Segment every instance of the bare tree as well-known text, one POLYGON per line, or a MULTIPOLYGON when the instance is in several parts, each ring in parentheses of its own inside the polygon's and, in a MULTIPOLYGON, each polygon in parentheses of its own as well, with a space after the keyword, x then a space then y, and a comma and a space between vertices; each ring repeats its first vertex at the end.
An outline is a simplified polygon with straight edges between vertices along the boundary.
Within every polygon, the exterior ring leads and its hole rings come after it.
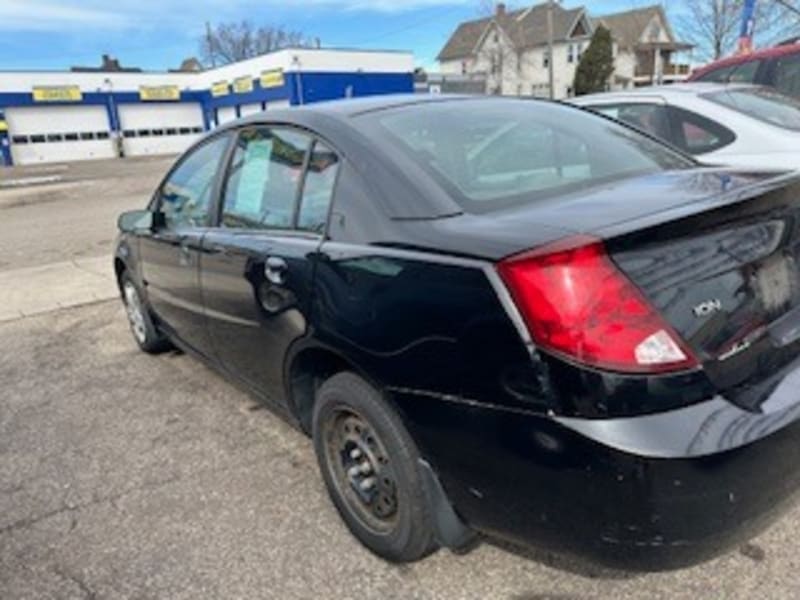
MULTIPOLYGON (((740 32, 744 0, 684 0, 683 7, 684 14, 677 19, 682 35, 696 46, 698 58, 710 60, 715 60, 735 52, 740 32)), ((796 31, 800 20, 791 10, 797 0, 759 0, 756 10, 756 39, 767 44, 774 43, 787 36, 786 32, 796 31)))
POLYGON ((297 31, 288 30, 282 27, 268 26, 255 27, 250 21, 245 20, 240 22, 221 23, 214 26, 207 24, 206 33, 200 40, 200 53, 202 62, 206 66, 217 66, 231 63, 250 58, 288 47, 319 47, 319 39, 312 39, 297 31))
POLYGON ((702 58, 715 60, 733 51, 736 45, 741 22, 742 8, 743 4, 742 0, 685 0, 684 7, 687 13, 678 20, 684 37, 696 46, 696 50, 702 58))
POLYGON ((788 38, 797 37, 800 32, 800 0, 764 0, 768 6, 762 6, 760 17, 764 20, 764 24, 756 22, 756 37, 760 42, 771 45, 784 41, 788 38))

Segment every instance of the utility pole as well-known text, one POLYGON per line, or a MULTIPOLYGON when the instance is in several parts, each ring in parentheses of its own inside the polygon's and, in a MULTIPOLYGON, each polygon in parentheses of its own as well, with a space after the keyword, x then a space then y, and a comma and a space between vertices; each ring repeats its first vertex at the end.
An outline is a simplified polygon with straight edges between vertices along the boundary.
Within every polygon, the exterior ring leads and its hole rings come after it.
POLYGON ((554 58, 553 53, 554 39, 553 10, 555 0, 548 0, 547 13, 548 64, 549 97, 552 101, 555 97, 554 82, 554 58))

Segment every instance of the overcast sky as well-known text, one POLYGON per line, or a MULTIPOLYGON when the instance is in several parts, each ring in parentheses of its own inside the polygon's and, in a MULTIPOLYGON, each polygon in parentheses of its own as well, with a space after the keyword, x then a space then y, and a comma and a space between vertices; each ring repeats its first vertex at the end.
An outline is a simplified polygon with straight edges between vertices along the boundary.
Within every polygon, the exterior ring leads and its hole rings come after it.
MULTIPOLYGON (((321 39, 323 46, 412 50, 419 65, 432 67, 437 53, 459 22, 479 15, 482 2, 477 0, 15 0, 0 0, 0 69, 65 69, 72 65, 96 65, 103 53, 115 55, 125 65, 158 71, 178 66, 183 58, 197 54, 199 37, 204 29, 204 23, 248 19, 255 24, 281 25, 321 39)), ((565 7, 585 6, 595 15, 653 4, 656 0, 590 0, 585 2, 564 0, 565 7)), ((509 6, 527 6, 535 2, 508 2, 509 6)))

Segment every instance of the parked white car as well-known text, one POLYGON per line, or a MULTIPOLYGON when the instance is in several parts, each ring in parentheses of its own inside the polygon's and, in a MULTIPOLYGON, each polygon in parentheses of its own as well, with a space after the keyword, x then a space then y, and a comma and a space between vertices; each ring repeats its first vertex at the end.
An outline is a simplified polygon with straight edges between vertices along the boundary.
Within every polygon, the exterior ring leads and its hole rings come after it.
POLYGON ((570 102, 622 121, 662 139, 706 163, 748 167, 800 169, 800 101, 784 95, 770 88, 747 85, 702 83, 688 83, 577 97, 570 102))

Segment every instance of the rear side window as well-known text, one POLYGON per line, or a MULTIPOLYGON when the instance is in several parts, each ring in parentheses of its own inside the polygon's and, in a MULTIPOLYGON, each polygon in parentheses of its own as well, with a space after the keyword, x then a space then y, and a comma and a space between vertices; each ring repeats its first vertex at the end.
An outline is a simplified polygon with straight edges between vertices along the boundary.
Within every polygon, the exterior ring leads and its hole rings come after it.
POLYGON ((321 141, 317 141, 314 146, 309 159, 304 184, 297 225, 298 229, 320 233, 324 232, 339 165, 339 160, 335 152, 321 141))
POLYGON ((673 139, 676 146, 688 153, 694 155, 702 155, 722 148, 734 142, 736 137, 732 131, 719 123, 687 110, 672 106, 669 108, 673 131, 673 139))
POLYGON ((244 130, 239 135, 225 186, 222 220, 222 226, 234 228, 267 229, 287 229, 293 227, 294 213, 306 154, 311 144, 311 136, 291 130, 279 128, 258 127, 244 130))
POLYGON ((754 88, 752 89, 734 89, 711 93, 702 96, 707 99, 759 120, 779 127, 796 131, 800 131, 800 100, 784 95, 777 91, 769 88, 754 88))
POLYGON ((776 61, 775 74, 775 87, 782 93, 795 97, 800 97, 800 54, 794 54, 780 58, 776 61))
POLYGON ((428 173, 467 211, 484 212, 587 188, 618 179, 670 169, 687 168, 695 164, 666 146, 613 122, 573 107, 543 102, 512 100, 465 100, 457 102, 434 102, 365 114, 361 117, 377 128, 367 133, 385 141, 388 150, 401 152, 428 173))
POLYGON ((655 103, 637 103, 633 104, 602 105, 589 108, 595 111, 628 124, 649 134, 669 141, 669 122, 666 107, 655 103))

